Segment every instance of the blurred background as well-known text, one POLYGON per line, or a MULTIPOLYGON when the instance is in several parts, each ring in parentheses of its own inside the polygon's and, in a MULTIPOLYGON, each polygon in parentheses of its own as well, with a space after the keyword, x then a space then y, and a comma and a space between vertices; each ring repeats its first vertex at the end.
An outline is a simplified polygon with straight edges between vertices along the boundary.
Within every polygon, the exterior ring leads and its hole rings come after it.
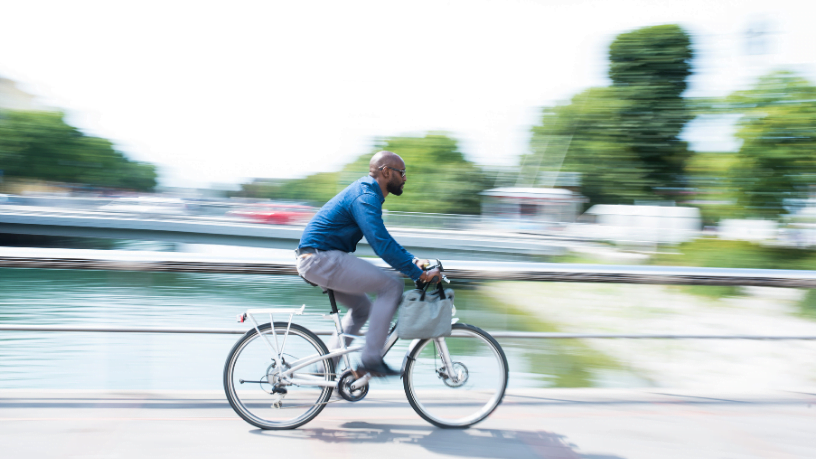
MULTIPOLYGON (((483 260, 786 269, 816 269, 816 37, 810 20, 816 7, 802 1, 517 1, 242 3, 222 7, 195 3, 7 2, 0 8, 0 246, 208 253, 214 256, 289 257, 302 227, 327 200, 367 172, 369 157, 378 150, 396 151, 407 163, 405 195, 385 200, 385 223, 396 236, 435 235, 435 244, 409 246, 417 256, 483 260), (192 226, 207 229, 186 239, 177 235, 192 226)), ((461 320, 493 330, 623 333, 816 334, 816 293, 806 289, 549 283, 496 281, 455 284, 461 320)), ((325 297, 295 277, 16 269, 0 268, 0 320, 4 323, 229 326, 232 317, 250 307, 305 303, 317 312, 326 309, 325 297)), ((738 387, 748 389, 802 387, 816 383, 815 345, 807 342, 685 341, 507 340, 514 387, 738 387)), ((220 365, 235 337, 0 332, 0 387, 211 389, 220 387, 220 365)))

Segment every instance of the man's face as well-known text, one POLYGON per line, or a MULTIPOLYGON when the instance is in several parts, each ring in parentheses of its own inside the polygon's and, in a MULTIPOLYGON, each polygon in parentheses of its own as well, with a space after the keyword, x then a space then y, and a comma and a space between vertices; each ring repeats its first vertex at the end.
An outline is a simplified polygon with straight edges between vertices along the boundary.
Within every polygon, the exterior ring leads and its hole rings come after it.
MULTIPOLYGON (((403 189, 406 179, 402 177, 401 173, 390 169, 391 177, 386 188, 389 193, 399 196, 403 193, 403 189)), ((404 164, 400 169, 404 169, 405 168, 404 164)))

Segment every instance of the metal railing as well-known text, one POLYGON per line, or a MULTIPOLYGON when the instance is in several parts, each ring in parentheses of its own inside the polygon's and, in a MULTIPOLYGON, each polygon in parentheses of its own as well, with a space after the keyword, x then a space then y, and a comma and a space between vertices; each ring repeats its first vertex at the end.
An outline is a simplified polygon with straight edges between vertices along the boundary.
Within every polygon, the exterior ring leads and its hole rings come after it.
MULTIPOLYGON (((741 340, 816 340, 816 336, 802 335, 733 335, 679 334, 627 334, 591 333, 530 332, 505 331, 489 331, 494 338, 507 339, 688 339, 741 340)), ((185 327, 133 327, 111 326, 67 326, 45 325, 7 325, 0 324, 0 331, 77 332, 146 333, 205 334, 243 334, 250 330, 244 329, 203 328, 185 327)), ((320 330, 313 333, 323 336, 329 336, 334 333, 330 330, 320 330)))
POLYGON ((467 230, 478 228, 482 222, 482 215, 469 215, 413 212, 383 211, 383 219, 386 225, 390 227, 432 229, 457 230, 467 230))
MULTIPOLYGON (((448 277, 461 280, 516 280, 562 282, 620 283, 678 285, 708 285, 816 288, 816 271, 655 266, 628 266, 519 262, 443 261, 448 277)), ((297 275, 294 256, 243 258, 219 257, 194 253, 124 251, 0 247, 0 268, 80 269, 130 271, 297 275)), ((377 259, 367 259, 375 265, 390 270, 384 261, 377 259)))
MULTIPOLYGON (((758 286, 816 288, 816 271, 642 266, 627 266, 500 262, 447 261, 443 264, 449 277, 457 279, 486 280, 509 280, 656 284, 758 286)), ((187 253, 26 248, 0 247, 0 268, 81 269, 102 270, 296 275, 294 256, 275 259, 235 259, 187 253)), ((816 340, 816 336, 754 335, 560 333, 497 331, 491 333, 495 338, 518 339, 668 339, 816 340)), ((94 326, 0 325, 0 331, 105 332, 138 333, 173 333, 244 334, 247 330, 208 328, 193 328, 94 326)), ((390 270, 382 260, 369 260, 376 265, 390 270)), ((331 335, 331 331, 317 331, 321 335, 331 335)))

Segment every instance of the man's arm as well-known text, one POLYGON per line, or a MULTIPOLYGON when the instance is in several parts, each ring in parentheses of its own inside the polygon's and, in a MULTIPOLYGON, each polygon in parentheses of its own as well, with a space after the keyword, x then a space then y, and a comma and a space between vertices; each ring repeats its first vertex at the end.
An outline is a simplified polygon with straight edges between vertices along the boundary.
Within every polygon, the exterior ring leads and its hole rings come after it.
POLYGON ((414 256, 396 242, 384 226, 381 207, 376 197, 368 194, 363 194, 353 201, 351 211, 354 218, 374 252, 394 268, 416 281, 423 275, 423 271, 412 262, 414 256))

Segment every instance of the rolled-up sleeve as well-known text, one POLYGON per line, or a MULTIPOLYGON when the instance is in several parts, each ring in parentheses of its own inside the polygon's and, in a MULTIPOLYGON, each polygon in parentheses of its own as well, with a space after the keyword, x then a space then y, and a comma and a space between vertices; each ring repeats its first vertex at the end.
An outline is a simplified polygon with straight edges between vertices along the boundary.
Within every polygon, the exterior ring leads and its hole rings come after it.
POLYGON ((385 227, 382 218, 382 209, 377 197, 370 194, 362 194, 351 204, 351 211, 354 218, 374 252, 394 268, 413 280, 417 280, 422 274, 422 270, 413 263, 414 256, 395 241, 385 227))

